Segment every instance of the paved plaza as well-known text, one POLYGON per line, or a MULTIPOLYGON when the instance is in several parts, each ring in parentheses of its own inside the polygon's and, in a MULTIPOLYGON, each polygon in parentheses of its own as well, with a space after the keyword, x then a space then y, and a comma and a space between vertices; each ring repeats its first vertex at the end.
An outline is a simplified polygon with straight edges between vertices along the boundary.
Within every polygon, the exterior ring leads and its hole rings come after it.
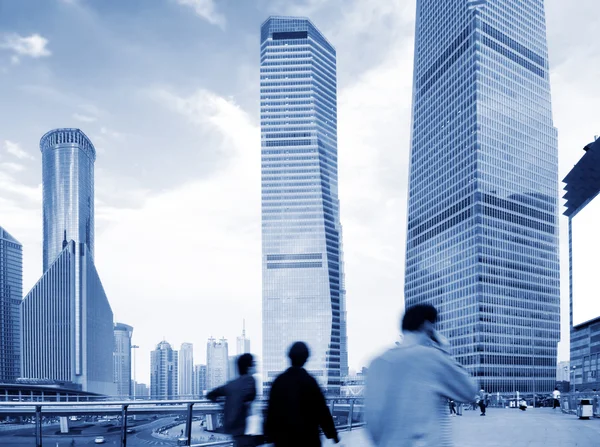
MULTIPOLYGON (((478 411, 465 411, 462 417, 452 417, 453 433, 456 447, 592 447, 600 447, 600 419, 580 420, 577 417, 547 408, 529 409, 525 412, 515 409, 500 409, 488 408, 486 417, 480 417, 478 411)), ((366 437, 365 431, 361 429, 346 433, 342 433, 340 447, 368 447, 372 445, 366 437)), ((334 445, 329 441, 324 446, 334 445)))

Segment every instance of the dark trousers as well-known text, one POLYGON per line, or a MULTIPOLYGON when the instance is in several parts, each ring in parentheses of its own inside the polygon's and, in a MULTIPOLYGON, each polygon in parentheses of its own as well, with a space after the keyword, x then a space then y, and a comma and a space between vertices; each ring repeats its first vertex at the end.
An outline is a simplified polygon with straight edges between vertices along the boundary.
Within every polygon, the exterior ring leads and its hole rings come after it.
POLYGON ((235 447, 253 447, 256 445, 253 437, 249 435, 240 435, 238 436, 234 436, 233 438, 235 445, 235 447))
POLYGON ((481 411, 481 414, 485 414, 486 412, 486 406, 484 402, 482 401, 479 402, 479 407, 481 411))
POLYGON ((560 408, 560 403, 558 399, 554 399, 553 402, 553 409, 558 408, 556 407, 560 408))

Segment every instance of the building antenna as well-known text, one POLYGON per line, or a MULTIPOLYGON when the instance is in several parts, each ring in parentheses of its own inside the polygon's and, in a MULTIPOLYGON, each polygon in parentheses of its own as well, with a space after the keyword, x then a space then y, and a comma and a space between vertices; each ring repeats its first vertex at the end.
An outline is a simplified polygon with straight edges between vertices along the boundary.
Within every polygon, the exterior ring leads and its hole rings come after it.
POLYGON ((243 326, 242 337, 245 338, 245 317, 243 320, 243 326))

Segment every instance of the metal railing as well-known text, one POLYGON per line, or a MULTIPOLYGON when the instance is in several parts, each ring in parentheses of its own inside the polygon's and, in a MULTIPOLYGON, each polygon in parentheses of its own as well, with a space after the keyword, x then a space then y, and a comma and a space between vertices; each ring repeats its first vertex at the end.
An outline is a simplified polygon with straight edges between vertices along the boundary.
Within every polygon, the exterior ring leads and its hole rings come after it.
POLYGON ((593 413, 594 417, 600 417, 600 393, 594 392, 575 392, 571 393, 562 393, 560 400, 560 407, 563 413, 576 414, 578 404, 580 399, 588 399, 592 402, 593 408, 593 413))
MULTIPOLYGON (((123 447, 127 446, 128 435, 138 435, 140 430, 150 436, 177 442, 180 446, 232 446, 232 441, 219 433, 222 418, 223 406, 206 400, 127 400, 122 401, 70 402, 0 402, 0 419, 11 420, 12 424, 4 425, 0 431, 0 445, 7 444, 2 438, 17 430, 24 431, 34 429, 30 437, 35 438, 35 447, 41 447, 43 438, 51 438, 52 442, 63 443, 80 438, 93 438, 98 434, 76 435, 70 434, 69 422, 80 421, 89 422, 86 427, 95 429, 104 427, 100 424, 108 420, 117 422, 111 426, 112 433, 100 433, 115 440, 118 436, 119 444, 123 447), (193 423, 199 421, 203 432, 226 439, 217 439, 201 442, 200 436, 194 436, 193 423), (161 437, 163 432, 183 426, 180 436, 161 437), (51 426, 60 424, 61 433, 47 434, 51 426)), ((364 425, 363 398, 334 398, 327 401, 338 431, 347 431, 364 425)), ((259 400, 254 403, 262 416, 266 405, 266 400, 259 400)))

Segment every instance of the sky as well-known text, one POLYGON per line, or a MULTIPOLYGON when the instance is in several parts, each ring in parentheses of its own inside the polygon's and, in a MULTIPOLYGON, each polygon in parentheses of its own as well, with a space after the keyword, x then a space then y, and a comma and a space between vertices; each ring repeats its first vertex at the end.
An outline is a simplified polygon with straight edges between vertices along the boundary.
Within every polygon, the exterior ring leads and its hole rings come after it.
MULTIPOLYGON (((194 343, 195 364, 205 362, 207 337, 226 337, 234 348, 244 318, 253 351, 260 356, 261 312, 259 68, 259 25, 270 15, 307 15, 336 47, 338 68, 338 125, 339 181, 346 277, 350 368, 359 369, 398 339, 398 320, 402 312, 415 9, 415 0, 0 0, 0 224, 24 245, 24 294, 34 285, 42 273, 41 165, 39 138, 55 127, 81 127, 97 148, 95 171, 96 232, 95 261, 117 321, 133 325, 138 381, 149 383, 150 351, 164 338, 178 350, 182 342, 194 343)), ((559 132, 560 180, 583 154, 582 148, 600 133, 597 105, 600 101, 600 42, 595 34, 600 24, 600 3, 596 0, 579 0, 576 7, 563 0, 546 0, 554 119, 559 132)), ((568 273, 566 219, 561 217, 562 286, 562 339, 558 357, 568 360, 568 273)))

